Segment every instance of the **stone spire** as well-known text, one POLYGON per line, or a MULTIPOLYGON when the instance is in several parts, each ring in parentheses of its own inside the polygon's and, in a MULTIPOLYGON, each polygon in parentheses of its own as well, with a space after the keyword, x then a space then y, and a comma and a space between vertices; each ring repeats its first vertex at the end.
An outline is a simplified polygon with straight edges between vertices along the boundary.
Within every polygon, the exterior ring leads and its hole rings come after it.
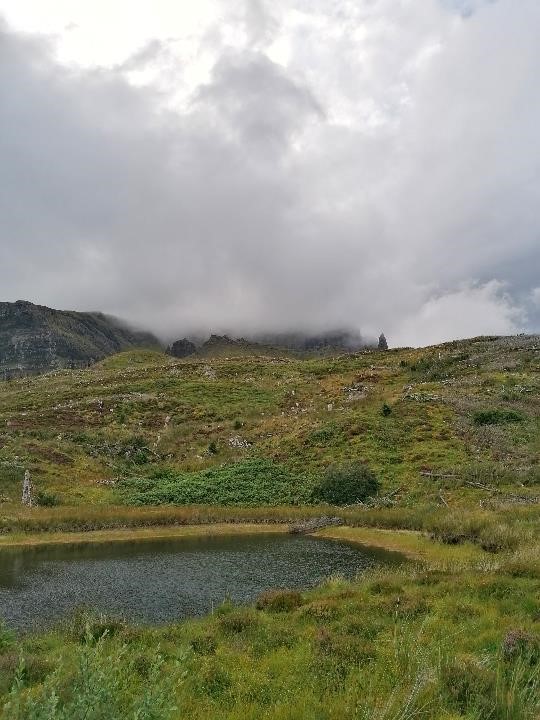
POLYGON ((378 349, 384 351, 388 350, 388 344, 385 336, 383 332, 379 337, 378 344, 378 349))
POLYGON ((30 507, 33 504, 32 499, 32 485, 29 470, 26 470, 24 475, 22 495, 22 504, 30 507))

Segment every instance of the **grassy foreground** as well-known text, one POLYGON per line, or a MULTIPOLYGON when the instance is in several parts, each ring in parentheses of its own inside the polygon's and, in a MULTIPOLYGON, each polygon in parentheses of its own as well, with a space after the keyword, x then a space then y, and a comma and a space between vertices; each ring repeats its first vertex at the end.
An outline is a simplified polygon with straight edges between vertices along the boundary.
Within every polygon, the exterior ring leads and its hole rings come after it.
POLYGON ((254 719, 262 718, 319 720, 344 718, 411 719, 536 719, 540 710, 540 577, 507 559, 481 558, 461 565, 459 570, 430 568, 429 563, 399 570, 373 572, 356 583, 334 579, 312 592, 278 591, 261 596, 255 607, 234 607, 226 603, 208 618, 157 628, 133 627, 111 618, 76 616, 54 632, 15 640, 3 632, 0 658, 3 719, 134 718, 254 719))
MULTIPOLYGON (((261 595, 254 607, 236 607, 226 602, 209 617, 161 627, 132 626, 117 618, 78 613, 52 632, 16 637, 6 629, 0 631, 0 707, 6 720, 97 720, 191 718, 198 720, 282 719, 335 720, 339 718, 459 720, 538 720, 540 708, 540 514, 535 507, 526 512, 465 514, 459 519, 444 511, 439 520, 439 533, 356 525, 319 531, 319 535, 399 550, 414 560, 399 568, 375 570, 350 583, 336 577, 310 592, 279 590, 261 595), (504 538, 497 548, 487 538, 504 538)), ((163 528, 165 533, 252 531, 252 526, 226 523, 215 527, 208 525, 163 528)), ((106 538, 152 535, 162 530, 156 526, 139 529, 92 531, 106 538)), ((50 533, 27 536, 28 541, 48 541, 50 533)), ((256 526, 264 531, 284 529, 276 523, 256 526)), ((398 522, 396 511, 385 510, 386 521, 398 522)), ((77 539, 85 534, 63 533, 63 539, 77 539)))

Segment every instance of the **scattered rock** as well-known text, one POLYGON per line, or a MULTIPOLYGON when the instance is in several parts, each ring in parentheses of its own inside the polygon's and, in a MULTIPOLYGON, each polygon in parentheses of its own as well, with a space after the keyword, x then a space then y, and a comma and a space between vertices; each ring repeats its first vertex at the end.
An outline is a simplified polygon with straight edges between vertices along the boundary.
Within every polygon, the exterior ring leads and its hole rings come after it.
POLYGON ((229 446, 233 448, 240 449, 249 449, 252 444, 238 436, 234 436, 229 439, 229 446))
POLYGON ((321 516, 319 517, 313 518, 290 526, 289 531, 292 534, 304 534, 314 532, 321 529, 332 526, 340 526, 344 524, 343 519, 338 517, 321 516))

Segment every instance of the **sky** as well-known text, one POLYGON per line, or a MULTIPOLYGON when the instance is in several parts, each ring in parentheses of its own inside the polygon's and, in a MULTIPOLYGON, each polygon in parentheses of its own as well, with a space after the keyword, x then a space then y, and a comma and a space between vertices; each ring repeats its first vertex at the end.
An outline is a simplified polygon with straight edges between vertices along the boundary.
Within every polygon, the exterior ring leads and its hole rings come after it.
POLYGON ((536 0, 192 0, 153 0, 152 4, 125 0, 0 0, 0 300, 24 299, 62 309, 97 310, 114 314, 170 340, 190 333, 225 332, 238 335, 270 331, 352 329, 372 338, 384 330, 390 345, 423 345, 482 334, 540 331, 540 2, 536 0))

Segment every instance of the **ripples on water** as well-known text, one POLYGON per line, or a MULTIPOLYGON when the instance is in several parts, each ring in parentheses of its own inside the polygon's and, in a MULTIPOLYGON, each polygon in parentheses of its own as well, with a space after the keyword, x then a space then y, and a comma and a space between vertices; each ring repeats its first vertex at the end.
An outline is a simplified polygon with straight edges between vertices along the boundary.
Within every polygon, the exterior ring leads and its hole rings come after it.
POLYGON ((252 602, 263 590, 279 587, 307 589, 329 576, 339 574, 349 578, 374 565, 396 562, 396 555, 344 543, 303 536, 267 534, 248 536, 224 536, 84 545, 64 545, 19 549, 3 549, 0 553, 0 615, 13 629, 49 625, 80 606, 91 607, 103 612, 122 615, 133 621, 161 623, 207 613, 227 598, 239 603, 252 602))

